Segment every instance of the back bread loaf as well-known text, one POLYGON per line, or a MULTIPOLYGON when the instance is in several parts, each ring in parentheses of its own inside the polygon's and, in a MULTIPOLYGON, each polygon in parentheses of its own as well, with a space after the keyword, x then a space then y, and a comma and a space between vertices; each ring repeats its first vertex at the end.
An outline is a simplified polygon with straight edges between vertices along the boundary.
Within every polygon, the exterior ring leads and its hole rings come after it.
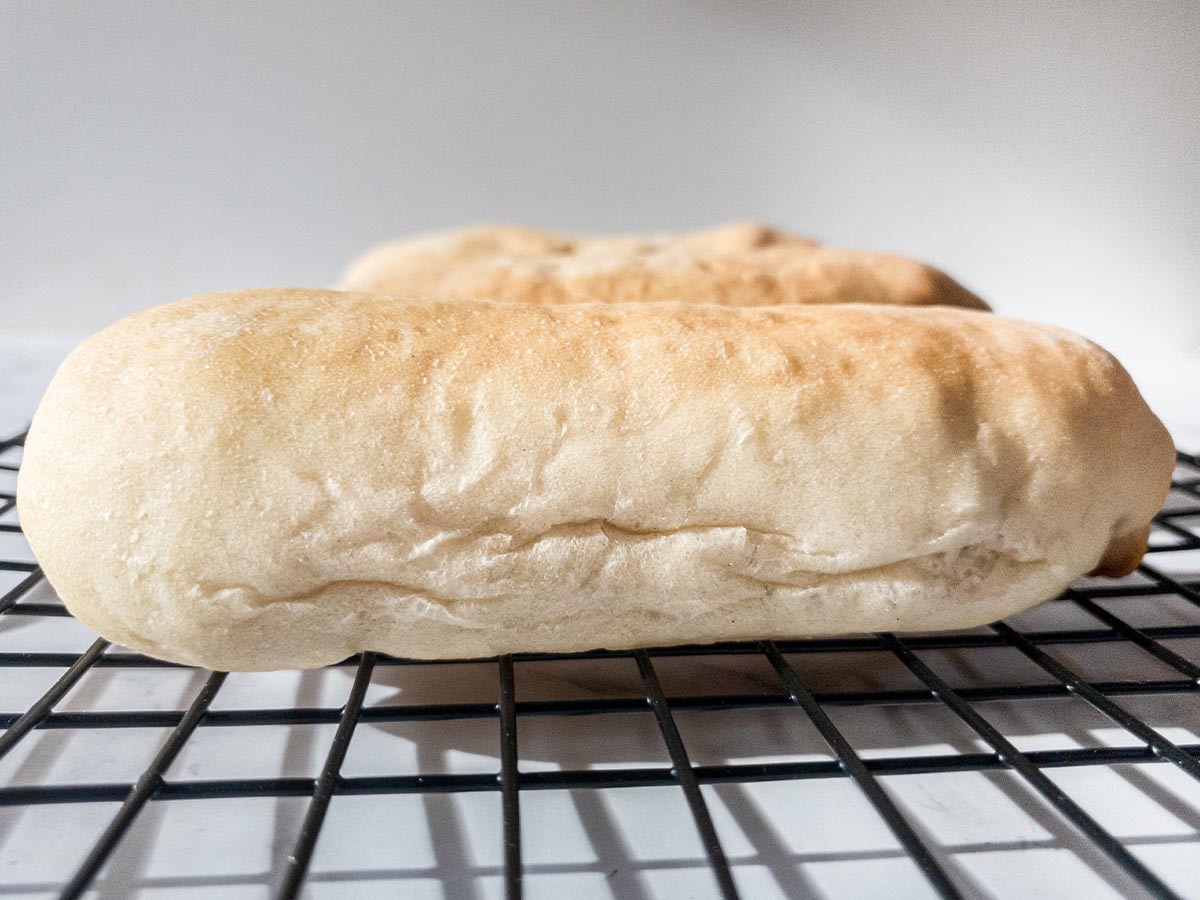
POLYGON ((757 224, 732 224, 706 231, 672 235, 635 235, 594 238, 508 226, 482 226, 395 242, 367 252, 351 265, 342 282, 343 289, 410 297, 436 297, 442 299, 482 299, 550 304, 590 301, 612 303, 680 300, 734 306, 859 302, 910 305, 948 305, 987 310, 985 303, 941 271, 916 261, 887 254, 822 247, 814 241, 757 224))
POLYGON ((292 290, 260 290, 195 297, 134 315, 88 340, 63 362, 29 430, 18 488, 21 521, 44 572, 75 615, 104 636, 157 657, 235 671, 320 666, 365 649, 428 658, 980 625, 1047 599, 1088 570, 1127 573, 1144 551, 1149 520, 1165 498, 1173 463, 1171 441, 1122 368, 1107 353, 1069 332, 963 310, 852 306, 743 309, 681 304, 540 306, 475 302, 406 302, 375 296, 292 290))

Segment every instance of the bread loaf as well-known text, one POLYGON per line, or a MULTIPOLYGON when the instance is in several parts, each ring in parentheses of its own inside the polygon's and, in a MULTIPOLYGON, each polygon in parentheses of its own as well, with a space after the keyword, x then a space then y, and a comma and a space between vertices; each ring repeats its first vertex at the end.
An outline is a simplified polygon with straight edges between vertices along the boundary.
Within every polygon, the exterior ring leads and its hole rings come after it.
POLYGON ((476 299, 553 304, 588 301, 611 303, 678 300, 734 306, 860 302, 908 305, 948 305, 987 310, 986 304, 941 271, 912 260, 887 254, 821 247, 814 241, 755 224, 733 224, 699 233, 591 238, 515 227, 483 226, 396 242, 369 251, 350 266, 341 288, 415 298, 476 299))
POLYGON ((73 613, 103 636, 157 657, 232 671, 321 666, 368 648, 406 657, 442 658, 980 625, 1049 598, 1084 571, 1128 572, 1145 549, 1148 522, 1165 498, 1174 461, 1171 441, 1122 368, 1105 351, 1065 331, 964 310, 865 306, 746 308, 667 304, 545 306, 478 302, 409 302, 374 296, 280 289, 206 295, 160 306, 119 322, 87 341, 63 362, 32 423, 18 486, 20 520, 45 573, 73 613))

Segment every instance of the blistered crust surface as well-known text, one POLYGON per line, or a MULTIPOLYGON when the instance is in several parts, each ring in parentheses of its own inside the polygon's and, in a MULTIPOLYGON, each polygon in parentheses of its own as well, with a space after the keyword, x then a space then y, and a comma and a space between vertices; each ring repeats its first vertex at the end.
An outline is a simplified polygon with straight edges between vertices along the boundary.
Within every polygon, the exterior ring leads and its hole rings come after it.
POLYGON ((1144 528, 1165 497, 1173 462, 1170 440, 1119 365, 1100 349, 1064 331, 961 310, 849 306, 736 309, 683 304, 542 306, 477 302, 407 302, 375 296, 292 290, 261 290, 196 297, 130 317, 89 340, 66 359, 34 418, 18 486, 20 517, 37 558, 73 613, 105 636, 161 658, 237 670, 322 665, 367 648, 410 657, 464 657, 516 651, 567 651, 730 639, 965 627, 992 620, 1048 598, 1086 570, 1128 567, 1144 549, 1144 528))
POLYGON ((390 243, 367 252, 350 266, 341 285, 343 289, 417 298, 478 299, 541 303, 685 301, 733 306, 845 303, 890 303, 902 305, 941 305, 988 309, 980 299, 944 273, 923 263, 890 254, 822 247, 815 241, 757 224, 737 223, 705 231, 679 234, 588 237, 509 226, 481 226, 390 243))

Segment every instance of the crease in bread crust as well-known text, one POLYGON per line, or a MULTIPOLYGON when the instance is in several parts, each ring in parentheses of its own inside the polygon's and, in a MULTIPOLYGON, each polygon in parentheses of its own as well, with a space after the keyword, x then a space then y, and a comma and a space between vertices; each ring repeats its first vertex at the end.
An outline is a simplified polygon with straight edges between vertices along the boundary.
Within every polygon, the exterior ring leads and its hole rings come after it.
MULTIPOLYGON (((501 549, 488 548, 488 544, 507 535, 445 535, 443 541, 473 544, 472 551, 482 569, 488 560, 516 553, 537 554, 545 542, 569 542, 592 538, 603 539, 597 555, 602 557, 630 549, 631 544, 671 540, 693 536, 709 537, 722 532, 751 538, 753 546, 747 571, 734 571, 739 559, 711 560, 711 566, 728 568, 730 574, 767 588, 801 588, 810 586, 824 576, 859 576, 906 564, 938 563, 955 564, 959 559, 987 555, 1002 556, 1014 563, 1043 564, 1043 559, 1031 557, 996 540, 946 545, 944 538, 932 541, 909 555, 880 561, 855 561, 854 554, 812 553, 794 548, 800 543, 792 537, 775 532, 758 532, 743 526, 686 525, 671 529, 636 531, 618 526, 603 519, 563 523, 533 537, 501 549), (765 537, 780 539, 778 551, 789 567, 773 578, 754 572, 760 546, 756 539, 765 537)), ((326 592, 350 586, 382 588, 406 599, 414 597, 445 607, 453 604, 502 602, 513 595, 506 593, 482 594, 475 591, 461 595, 442 592, 414 580, 363 578, 326 581, 298 593, 272 594, 251 583, 219 583, 198 582, 189 589, 191 596, 210 599, 224 594, 236 594, 252 608, 274 603, 313 602, 326 592)), ((709 542, 711 549, 727 549, 709 542)), ((696 560, 705 563, 703 552, 696 560)))
MULTIPOLYGON (((429 623, 480 636, 489 643, 498 641, 496 653, 522 651, 523 643, 509 634, 498 633, 494 626, 471 617, 482 606, 504 602, 508 597, 441 597, 420 586, 388 581, 350 580, 322 584, 303 594, 267 598, 251 585, 205 586, 202 591, 207 602, 224 604, 233 612, 229 624, 234 630, 270 612, 286 610, 294 604, 319 606, 348 592, 360 593, 357 612, 373 619, 387 618, 392 624, 410 628, 429 623), (361 592, 374 592, 374 597, 367 605, 361 602, 361 592)), ((712 619, 736 614, 750 604, 770 602, 773 597, 787 596, 794 602, 828 589, 815 572, 806 571, 806 578, 778 581, 742 572, 730 573, 728 593, 714 604, 685 599, 668 606, 630 603, 619 608, 625 616, 645 617, 681 636, 681 642, 710 640, 706 632, 712 619), (736 582, 750 583, 754 589, 749 593, 736 591, 736 582)), ((994 553, 986 545, 976 544, 883 563, 861 569, 840 571, 834 579, 885 582, 899 570, 910 569, 933 574, 963 594, 963 607, 997 567, 1019 570, 1044 566, 1044 559, 1023 559, 1014 551, 994 553), (980 562, 957 571, 955 563, 966 557, 980 562)), ((577 630, 571 627, 580 615, 566 606, 536 620, 536 630, 541 633, 544 652, 567 652, 596 648, 580 641, 577 630)), ((912 616, 905 607, 919 598, 886 591, 881 598, 887 610, 877 614, 875 630, 888 629, 912 616)), ((371 649, 390 653, 388 643, 375 644, 368 637, 354 642, 354 652, 371 649)), ((154 644, 154 651, 178 659, 188 651, 154 644)), ((1056 591, 1064 588, 1073 576, 1064 569, 1054 583, 1056 591)), ((846 629, 837 627, 813 631, 814 636, 843 634, 846 629)), ((774 636, 792 633, 777 627, 774 636)))
POLYGON ((669 303, 548 307, 481 302, 404 301, 385 297, 282 289, 201 296, 134 315, 86 342, 66 359, 34 418, 18 483, 19 514, 35 556, 73 614, 106 637, 166 659, 233 671, 318 666, 366 649, 423 659, 759 638, 971 627, 1047 600, 1083 572, 1128 570, 1144 552, 1146 527, 1166 496, 1175 457, 1169 437, 1116 361, 1070 332, 963 310, 864 306, 744 309, 669 303))

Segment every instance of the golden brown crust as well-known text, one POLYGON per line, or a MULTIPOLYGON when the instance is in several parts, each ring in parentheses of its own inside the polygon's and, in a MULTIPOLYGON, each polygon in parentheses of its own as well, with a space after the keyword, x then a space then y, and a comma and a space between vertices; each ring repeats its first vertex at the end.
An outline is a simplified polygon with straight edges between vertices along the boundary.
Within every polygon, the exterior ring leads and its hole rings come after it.
POLYGON ((1149 524, 1122 535, 1114 536, 1098 565, 1089 574, 1110 577, 1122 577, 1135 571, 1142 559, 1148 546, 1150 531, 1149 524))
POLYGON ((887 303, 916 306, 941 305, 987 310, 986 303, 942 272, 920 262, 888 254, 822 247, 812 240, 753 223, 736 223, 704 231, 684 234, 588 237, 509 226, 480 226, 396 242, 368 251, 350 266, 341 285, 342 289, 416 298, 469 299, 556 304, 580 302, 626 303, 682 300, 730 306, 848 303, 887 303))
POLYGON ((29 433, 18 488, 20 519, 43 570, 74 614, 104 636, 159 657, 231 670, 323 665, 365 648, 417 657, 454 657, 872 631, 970 627, 1010 614, 1055 594, 1083 571, 1122 571, 1142 551, 1141 534, 1166 495, 1174 460, 1170 439, 1122 368, 1104 351, 1068 332, 969 311, 858 306, 739 309, 678 304, 540 306, 475 302, 405 302, 384 297, 295 290, 260 290, 196 297, 136 314, 90 339, 67 358, 44 398, 29 433))

